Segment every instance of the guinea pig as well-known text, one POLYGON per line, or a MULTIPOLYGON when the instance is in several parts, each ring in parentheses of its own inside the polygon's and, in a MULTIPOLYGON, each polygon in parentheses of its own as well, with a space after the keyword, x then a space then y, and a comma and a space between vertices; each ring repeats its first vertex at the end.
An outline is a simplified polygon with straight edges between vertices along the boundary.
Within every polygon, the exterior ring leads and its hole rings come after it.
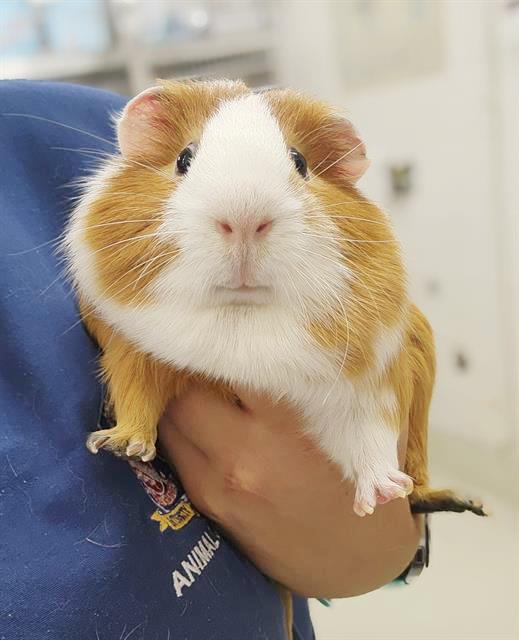
POLYGON ((360 517, 372 513, 378 504, 408 496, 415 511, 470 510, 483 515, 481 505, 461 499, 449 491, 432 491, 427 484, 427 422, 435 369, 433 337, 427 320, 409 299, 401 254, 388 217, 354 186, 368 166, 365 147, 349 120, 326 104, 289 90, 252 91, 240 81, 164 82, 132 98, 117 120, 118 151, 91 177, 68 225, 64 244, 84 323, 101 348, 100 364, 115 419, 115 427, 90 433, 86 444, 93 454, 102 449, 148 461, 154 457, 158 421, 168 402, 194 377, 229 396, 238 385, 293 404, 301 412, 303 428, 355 486, 354 510, 360 517), (397 446, 400 430, 409 425, 406 465, 399 469, 397 446))

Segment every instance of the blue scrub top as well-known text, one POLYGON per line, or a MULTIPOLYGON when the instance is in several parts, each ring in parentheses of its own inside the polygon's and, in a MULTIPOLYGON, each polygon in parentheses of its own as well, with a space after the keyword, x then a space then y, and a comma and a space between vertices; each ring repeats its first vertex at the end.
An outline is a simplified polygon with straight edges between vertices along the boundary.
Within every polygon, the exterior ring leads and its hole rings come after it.
MULTIPOLYGON (((169 466, 159 460, 152 464, 130 463, 106 454, 91 456, 84 445, 86 435, 98 425, 102 392, 96 377, 97 350, 81 325, 73 295, 63 273, 63 265, 55 250, 77 193, 73 183, 93 170, 101 156, 114 151, 110 114, 123 108, 125 100, 117 95, 74 85, 20 81, 0 82, 0 423, 0 640, 260 640, 284 640, 284 615, 277 589, 206 519, 195 511, 169 466)), ((311 640, 313 636, 306 601, 295 597, 295 640, 311 640)))

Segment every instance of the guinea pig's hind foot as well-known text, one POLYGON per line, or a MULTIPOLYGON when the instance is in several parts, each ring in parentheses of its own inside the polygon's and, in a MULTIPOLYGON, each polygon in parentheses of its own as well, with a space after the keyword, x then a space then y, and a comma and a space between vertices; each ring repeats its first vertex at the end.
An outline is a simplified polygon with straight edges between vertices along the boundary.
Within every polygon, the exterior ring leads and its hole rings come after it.
POLYGON ((155 429, 151 433, 147 430, 140 429, 133 426, 129 428, 121 425, 118 425, 112 428, 96 431, 89 434, 86 443, 88 449, 92 454, 97 454, 100 449, 105 449, 110 451, 119 457, 136 458, 146 462, 152 460, 156 454, 155 444, 156 436, 155 429))
POLYGON ((356 515, 363 517, 373 513, 377 505, 385 504, 395 499, 404 498, 412 492, 413 488, 413 482, 411 478, 397 469, 387 469, 383 471, 379 469, 373 469, 365 474, 358 476, 356 483, 356 491, 353 509, 356 515))
POLYGON ((419 489, 410 496, 411 510, 414 513, 430 513, 443 511, 460 513, 469 511, 479 516, 487 516, 488 514, 480 501, 460 497, 450 490, 429 490, 419 489))

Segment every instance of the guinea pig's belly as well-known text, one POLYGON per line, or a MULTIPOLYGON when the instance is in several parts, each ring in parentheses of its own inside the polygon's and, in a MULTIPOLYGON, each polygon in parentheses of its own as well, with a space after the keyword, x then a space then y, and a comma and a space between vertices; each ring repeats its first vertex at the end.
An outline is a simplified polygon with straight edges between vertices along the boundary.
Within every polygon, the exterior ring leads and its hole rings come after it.
POLYGON ((313 342, 307 331, 285 310, 265 306, 249 307, 225 307, 213 309, 192 310, 155 305, 139 309, 124 307, 108 301, 100 307, 101 313, 109 323, 116 327, 141 349, 177 368, 183 368, 237 385, 249 385, 254 389, 275 393, 301 396, 303 389, 318 383, 332 384, 337 375, 337 365, 331 356, 313 342))

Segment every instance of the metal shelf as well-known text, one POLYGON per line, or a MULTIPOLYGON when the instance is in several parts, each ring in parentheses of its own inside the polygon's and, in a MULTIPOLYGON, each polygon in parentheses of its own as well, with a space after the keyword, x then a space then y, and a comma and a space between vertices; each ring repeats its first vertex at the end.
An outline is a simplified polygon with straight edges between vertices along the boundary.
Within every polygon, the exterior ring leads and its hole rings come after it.
POLYGON ((76 54, 72 55, 43 53, 32 57, 10 58, 4 58, 0 65, 0 77, 4 79, 32 79, 36 80, 57 79, 118 71, 123 71, 126 66, 120 51, 113 51, 103 54, 76 54))
MULTIPOLYGON (((270 33, 265 31, 257 31, 205 37, 191 41, 171 43, 157 48, 145 48, 139 45, 139 68, 146 68, 151 80, 154 76, 154 69, 162 67, 172 68, 192 64, 201 64, 224 58, 237 58, 250 54, 269 51, 272 46, 272 38, 270 33)), ((100 54, 68 54, 44 53, 31 57, 4 59, 0 65, 0 77, 7 79, 24 78, 41 80, 50 79, 78 78, 82 76, 118 72, 127 73, 130 78, 133 62, 131 48, 127 47, 100 54)))
POLYGON ((200 63, 217 59, 242 56, 247 54, 268 51, 272 48, 272 38, 270 32, 260 31, 254 32, 244 32, 205 37, 187 42, 164 45, 159 48, 146 50, 149 54, 148 60, 151 66, 175 66, 175 65, 200 63))

